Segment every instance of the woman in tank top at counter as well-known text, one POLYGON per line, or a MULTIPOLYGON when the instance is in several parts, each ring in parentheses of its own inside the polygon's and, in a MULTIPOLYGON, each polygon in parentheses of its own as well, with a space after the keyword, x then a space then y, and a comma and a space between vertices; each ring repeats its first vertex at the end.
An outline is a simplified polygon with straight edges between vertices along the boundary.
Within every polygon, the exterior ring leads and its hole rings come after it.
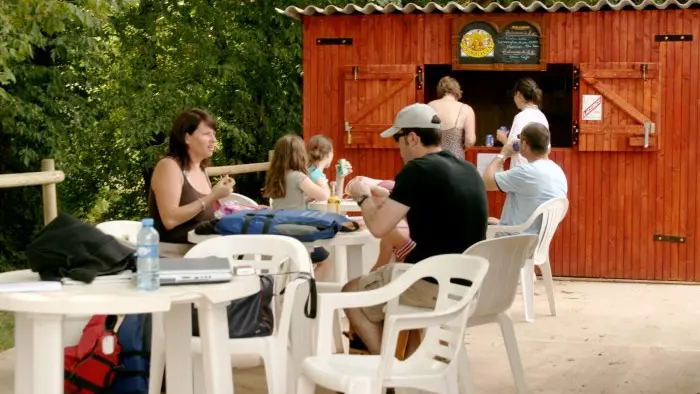
POLYGON ((475 127, 475 114, 471 106, 460 102, 462 95, 462 91, 458 81, 451 77, 447 76, 438 81, 437 94, 439 98, 428 103, 436 112, 441 121, 442 137, 442 141, 441 145, 443 149, 450 152, 459 158, 465 159, 465 150, 473 146, 476 140, 475 127))
MULTIPOLYGON (((546 117, 543 112, 539 109, 542 99, 542 92, 534 80, 530 78, 523 78, 517 81, 513 89, 513 100, 520 111, 515 117, 512 125, 509 131, 504 131, 498 130, 496 133, 498 141, 504 145, 510 140, 519 138, 521 131, 527 124, 532 122, 541 124, 549 129, 549 125, 546 117)), ((515 167, 528 162, 520 153, 515 153, 511 158, 511 167, 515 167)))
POLYGON ((216 145, 216 122, 207 112, 197 108, 184 110, 174 122, 169 138, 169 149, 165 156, 156 164, 151 180, 148 205, 150 213, 154 220, 154 226, 160 235, 160 254, 164 257, 182 257, 193 245, 187 242, 187 234, 201 222, 213 219, 219 200, 232 194, 233 180, 227 176, 223 178, 213 187, 205 171, 216 145))

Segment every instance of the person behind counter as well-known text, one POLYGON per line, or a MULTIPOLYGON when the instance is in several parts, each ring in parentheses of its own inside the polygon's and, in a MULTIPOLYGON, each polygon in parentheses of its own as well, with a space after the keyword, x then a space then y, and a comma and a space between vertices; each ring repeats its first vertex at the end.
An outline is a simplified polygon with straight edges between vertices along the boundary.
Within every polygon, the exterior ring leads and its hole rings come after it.
POLYGON ((439 98, 428 103, 436 112, 441 121, 442 137, 442 141, 441 145, 443 149, 450 152, 460 159, 465 159, 465 150, 473 146, 476 140, 475 127, 475 114, 471 106, 460 102, 462 95, 462 91, 458 81, 451 77, 447 76, 439 81, 437 88, 437 94, 439 98))
POLYGON ((154 220, 154 226, 160 236, 160 252, 163 257, 182 257, 192 246, 187 239, 187 234, 201 222, 214 219, 215 203, 220 199, 229 196, 233 189, 233 179, 224 176, 213 188, 205 170, 214 151, 216 143, 216 123, 212 116, 200 109, 193 108, 183 111, 174 121, 169 138, 169 147, 166 155, 157 162, 152 175, 148 201, 149 211, 154 220))
MULTIPOLYGON (((510 131, 506 131, 498 130, 496 133, 498 141, 505 145, 510 141, 518 139, 521 132, 526 125, 532 122, 542 124, 549 130, 549 124, 545 115, 539 108, 542 98, 542 92, 539 88, 534 80, 530 78, 523 78, 517 81, 513 89, 513 100, 520 111, 514 118, 510 131)), ((517 151, 511 158, 511 167, 515 167, 528 162, 526 158, 517 151)))

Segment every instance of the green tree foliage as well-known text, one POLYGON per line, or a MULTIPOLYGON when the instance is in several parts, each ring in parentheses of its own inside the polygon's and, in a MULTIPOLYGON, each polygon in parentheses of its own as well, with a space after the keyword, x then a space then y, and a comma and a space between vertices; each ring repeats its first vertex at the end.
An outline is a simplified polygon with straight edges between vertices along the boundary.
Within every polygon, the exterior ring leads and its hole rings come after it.
MULTIPOLYGON (((218 119, 220 147, 213 161, 218 164, 264 161, 275 139, 287 132, 301 132, 301 24, 277 15, 273 8, 285 3, 214 0, 173 1, 169 0, 120 1, 8 0, 0 10, 0 173, 37 171, 42 158, 55 157, 58 168, 66 172, 66 181, 58 186, 60 209, 91 221, 123 218, 136 219, 146 214, 146 184, 152 166, 165 149, 172 120, 184 107, 197 106, 208 110, 218 119)), ((0 265, 23 265, 22 251, 41 224, 40 188, 0 189, 0 265)), ((237 178, 237 188, 253 195, 260 191, 261 174, 237 178)))
MULTIPOLYGON (((38 169, 41 158, 54 156, 61 147, 78 139, 80 134, 94 127, 96 111, 89 101, 90 82, 89 71, 95 67, 95 60, 104 49, 99 35, 107 16, 116 4, 104 1, 6 0, 0 5, 0 173, 34 171, 38 169)), ((22 259, 21 252, 32 234, 41 223, 41 201, 38 188, 0 189, 0 265, 22 259)))

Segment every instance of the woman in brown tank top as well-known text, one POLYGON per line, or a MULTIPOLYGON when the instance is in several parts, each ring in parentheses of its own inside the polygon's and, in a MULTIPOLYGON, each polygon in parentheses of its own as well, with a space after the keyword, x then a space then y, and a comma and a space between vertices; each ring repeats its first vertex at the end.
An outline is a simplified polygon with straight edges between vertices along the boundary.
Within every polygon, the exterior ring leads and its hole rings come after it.
MULTIPOLYGON (((168 153, 156 164, 151 180, 151 187, 149 195, 149 210, 154 220, 154 226, 159 233, 164 255, 181 253, 168 253, 168 243, 177 244, 188 244, 187 233, 201 222, 214 219, 215 205, 220 199, 232 194, 233 180, 226 177, 212 187, 205 170, 214 151, 216 140, 216 125, 214 119, 205 111, 198 109, 189 109, 181 113, 175 121, 170 133, 168 153)), ((181 248, 183 253, 187 248, 181 248)))

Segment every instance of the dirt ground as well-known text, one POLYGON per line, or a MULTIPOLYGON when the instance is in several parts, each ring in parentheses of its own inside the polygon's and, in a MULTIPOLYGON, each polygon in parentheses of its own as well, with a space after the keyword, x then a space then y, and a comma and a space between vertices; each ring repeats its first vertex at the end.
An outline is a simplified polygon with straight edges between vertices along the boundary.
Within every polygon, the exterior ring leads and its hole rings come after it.
MULTIPOLYGON (((700 286, 612 283, 570 282, 555 282, 558 317, 549 316, 543 285, 539 281, 536 288, 536 322, 524 323, 521 296, 517 296, 511 314, 514 320, 528 385, 532 393, 561 394, 603 394, 700 394, 700 286)), ((472 370, 478 393, 489 394, 514 393, 514 387, 500 332, 496 325, 469 328, 466 340, 472 370)), ((236 394, 267 394, 262 367, 251 369, 235 369, 236 394)), ((13 350, 0 354, 0 394, 13 393, 13 350)), ((318 394, 331 392, 319 389, 318 394)))

